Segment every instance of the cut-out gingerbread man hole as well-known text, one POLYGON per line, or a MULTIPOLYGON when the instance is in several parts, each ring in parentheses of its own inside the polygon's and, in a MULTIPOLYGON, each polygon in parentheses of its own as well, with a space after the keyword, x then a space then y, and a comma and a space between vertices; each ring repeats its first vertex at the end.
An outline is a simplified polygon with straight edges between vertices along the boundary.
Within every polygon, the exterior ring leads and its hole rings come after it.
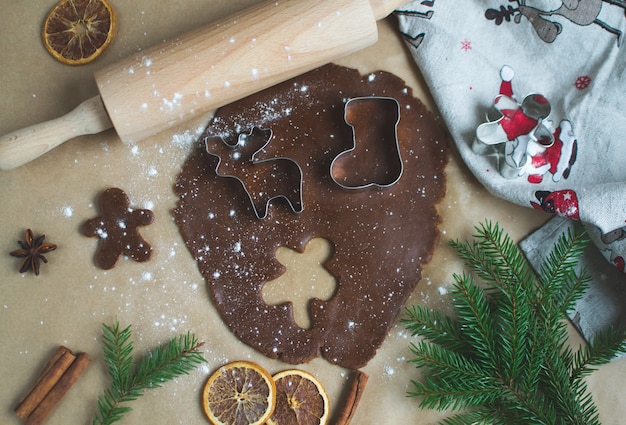
POLYGON ((304 329, 308 329, 312 326, 309 311, 309 304, 312 299, 329 300, 335 293, 337 284, 336 280, 322 265, 330 258, 333 249, 331 243, 323 238, 314 238, 308 242, 303 253, 298 252, 285 247, 279 247, 276 252, 276 259, 287 268, 285 273, 276 279, 265 283, 262 290, 263 301, 269 305, 276 305, 286 303, 291 303, 295 324, 304 329))

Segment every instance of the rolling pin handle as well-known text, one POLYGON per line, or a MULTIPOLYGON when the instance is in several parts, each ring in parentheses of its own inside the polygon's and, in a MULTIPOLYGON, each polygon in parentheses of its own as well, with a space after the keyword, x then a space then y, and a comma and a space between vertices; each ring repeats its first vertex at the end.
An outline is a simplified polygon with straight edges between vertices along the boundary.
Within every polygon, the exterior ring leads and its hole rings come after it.
POLYGON ((20 166, 46 153, 69 139, 83 135, 99 133, 113 126, 109 118, 99 95, 85 101, 65 116, 15 131, 0 138, 0 170, 9 170, 20 166))

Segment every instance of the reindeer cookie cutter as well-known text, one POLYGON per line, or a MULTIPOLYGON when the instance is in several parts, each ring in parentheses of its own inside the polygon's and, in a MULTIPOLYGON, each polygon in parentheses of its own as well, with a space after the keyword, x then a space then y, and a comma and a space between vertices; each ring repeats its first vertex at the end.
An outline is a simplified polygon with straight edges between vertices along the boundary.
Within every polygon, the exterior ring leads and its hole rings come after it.
POLYGON ((273 136, 272 130, 254 126, 248 133, 239 133, 235 144, 229 144, 222 137, 216 136, 204 137, 206 149, 209 154, 218 158, 218 162, 215 168, 216 175, 220 177, 233 178, 240 183, 250 202, 255 215, 259 219, 265 219, 268 214, 270 202, 280 198, 284 199, 293 212, 297 214, 301 213, 304 209, 302 194, 303 180, 303 172, 298 162, 291 158, 283 157, 273 157, 259 160, 258 156, 271 141, 273 136))
POLYGON ((473 152, 480 155, 495 155, 499 163, 498 167, 502 176, 508 179, 515 178, 524 174, 526 167, 530 165, 531 159, 537 153, 548 148, 554 144, 554 136, 549 127, 550 123, 548 119, 551 112, 550 102, 542 94, 528 94, 521 103, 507 95, 500 95, 495 98, 491 107, 486 115, 486 122, 479 125, 476 130, 475 139, 472 145, 473 152))
POLYGON ((399 181, 403 173, 403 166, 398 139, 397 128, 400 118, 400 105, 397 99, 389 97, 369 96, 351 98, 346 102, 344 110, 344 120, 352 128, 353 138, 352 147, 338 154, 332 161, 330 165, 330 175, 333 182, 344 189, 357 190, 373 187, 384 188, 392 186, 399 181))

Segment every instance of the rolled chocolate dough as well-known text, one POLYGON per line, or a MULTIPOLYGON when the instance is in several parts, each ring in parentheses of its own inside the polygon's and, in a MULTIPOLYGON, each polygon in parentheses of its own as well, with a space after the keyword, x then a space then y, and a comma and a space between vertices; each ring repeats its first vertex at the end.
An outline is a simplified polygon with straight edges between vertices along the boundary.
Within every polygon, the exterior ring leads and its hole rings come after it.
MULTIPOLYGON (((336 65, 327 65, 219 109, 184 165, 174 189, 180 199, 173 214, 183 237, 210 289, 215 305, 224 321, 240 340, 269 357, 295 364, 306 362, 321 355, 334 364, 353 369, 361 368, 374 356, 404 304, 420 279, 422 265, 429 260, 439 236, 436 205, 445 194, 446 136, 438 122, 401 79, 388 72, 378 72, 363 76, 356 70, 336 65), (264 284, 279 277, 285 270, 275 257, 276 248, 283 246, 302 252, 308 241, 318 237, 327 238, 333 245, 332 256, 324 265, 337 281, 336 293, 326 301, 312 299, 310 303, 311 328, 303 329, 294 322, 291 303, 268 305, 263 300, 261 292, 264 284), (374 96, 395 99, 399 118, 396 130, 398 146, 376 146, 376 138, 368 137, 368 131, 388 134, 398 117, 387 109, 376 114, 376 104, 360 114, 358 109, 345 116, 345 105, 349 99, 374 96), (261 220, 255 215, 247 188, 252 188, 259 178, 278 193, 285 192, 301 183, 302 211, 296 213, 284 197, 275 197, 267 203, 267 216, 261 220), (302 181, 297 182, 298 174, 280 175, 257 173, 253 161, 239 164, 250 172, 236 178, 217 171, 243 160, 270 161, 277 158, 288 159, 300 166, 302 181), (331 162, 341 154, 341 170, 333 170, 346 181, 366 182, 380 175, 402 173, 395 184, 352 189, 343 187, 331 178, 331 162), (254 127, 272 131, 253 134, 269 134, 267 143, 256 139, 252 153, 241 141, 246 142, 254 127), (394 148, 403 166, 394 165, 394 148)), ((389 108, 389 101, 381 103, 381 108, 389 108)), ((311 285, 303 275, 302 285, 311 285)))

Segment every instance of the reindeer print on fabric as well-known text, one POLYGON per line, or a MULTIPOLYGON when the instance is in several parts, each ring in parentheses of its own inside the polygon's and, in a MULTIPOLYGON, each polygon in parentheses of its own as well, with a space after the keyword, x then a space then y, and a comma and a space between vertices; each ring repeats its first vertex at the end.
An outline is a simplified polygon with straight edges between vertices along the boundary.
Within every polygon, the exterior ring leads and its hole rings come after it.
MULTIPOLYGON (((424 0, 419 3, 421 7, 425 7, 424 11, 410 10, 405 10, 399 9, 395 11, 395 14, 401 16, 407 16, 421 18, 429 20, 433 17, 434 12, 432 8, 434 7, 435 0, 424 0)), ((415 48, 418 48, 426 36, 426 32, 421 32, 413 34, 402 32, 402 35, 409 44, 415 48)))
POLYGON ((626 17, 626 0, 560 0, 561 5, 556 4, 554 10, 536 6, 532 0, 508 0, 509 5, 502 5, 498 8, 489 8, 485 13, 485 17, 498 25, 508 22, 521 23, 523 17, 531 24, 540 39, 547 43, 552 43, 563 30, 563 25, 558 21, 566 20, 574 24, 581 26, 597 25, 616 37, 618 46, 622 40, 622 31, 606 23, 598 17, 603 7, 616 6, 622 17, 626 17))

